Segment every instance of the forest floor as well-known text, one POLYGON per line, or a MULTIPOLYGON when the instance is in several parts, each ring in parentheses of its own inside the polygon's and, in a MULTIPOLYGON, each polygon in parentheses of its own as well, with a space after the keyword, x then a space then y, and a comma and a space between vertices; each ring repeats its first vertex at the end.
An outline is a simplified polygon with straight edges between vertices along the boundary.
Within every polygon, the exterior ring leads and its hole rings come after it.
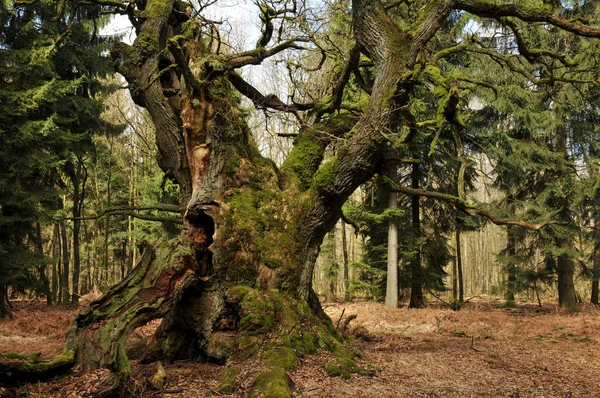
MULTIPOLYGON (((324 304, 325 309, 336 324, 340 316, 358 315, 348 326, 359 336, 352 339, 351 344, 361 352, 359 363, 372 371, 372 375, 353 375, 349 380, 328 377, 322 368, 333 357, 327 352, 305 358, 291 377, 295 385, 295 396, 307 397, 600 397, 600 309, 587 306, 576 314, 565 314, 548 302, 541 308, 531 304, 520 304, 515 308, 502 308, 500 300, 488 299, 469 302, 460 312, 435 306, 417 310, 402 309, 390 310, 377 303, 324 304)), ((75 307, 46 308, 42 303, 15 302, 14 318, 0 321, 0 353, 15 352, 25 355, 40 352, 42 358, 48 359, 61 352, 64 336, 79 308, 75 307)), ((145 380, 156 371, 157 364, 134 364, 134 376, 139 397, 210 397, 224 367, 186 361, 164 365, 167 375, 166 387, 161 391, 152 390, 145 380)), ((100 370, 84 374, 75 372, 68 376, 41 383, 27 384, 15 389, 0 388, 0 397, 87 397, 99 384, 108 371, 100 370)), ((242 397, 257 370, 253 364, 247 364, 247 369, 241 373, 242 385, 234 396, 242 397)), ((132 339, 143 337, 152 332, 158 323, 154 322, 133 333, 132 339)))

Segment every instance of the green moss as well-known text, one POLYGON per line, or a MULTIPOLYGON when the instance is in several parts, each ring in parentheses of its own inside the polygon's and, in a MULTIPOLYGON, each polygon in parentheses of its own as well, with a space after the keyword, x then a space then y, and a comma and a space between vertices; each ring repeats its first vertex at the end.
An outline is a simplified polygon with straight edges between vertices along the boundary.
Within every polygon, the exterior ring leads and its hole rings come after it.
POLYGON ((284 371, 280 369, 273 369, 260 374, 254 379, 249 394, 250 398, 266 397, 273 398, 287 398, 291 396, 291 389, 288 383, 288 377, 284 371))
POLYGON ((10 352, 6 352, 8 353, 0 354, 0 357, 8 359, 26 360, 29 359, 25 356, 17 353, 10 352))
POLYGON ((241 303, 247 295, 253 292, 255 290, 250 287, 243 285, 237 285, 230 288, 227 293, 227 297, 228 301, 235 303, 241 303))
POLYGON ((35 353, 32 353, 29 358, 30 361, 33 362, 39 362, 41 357, 41 353, 39 352, 35 353))
POLYGON ((244 313, 247 314, 240 319, 240 327, 242 331, 252 335, 263 334, 271 330, 274 324, 275 320, 272 302, 257 299, 252 301, 246 302, 244 306, 244 313))
POLYGON ((304 332, 302 336, 302 340, 304 351, 307 354, 313 354, 317 352, 317 348, 316 344, 317 338, 315 334, 311 332, 304 332))
POLYGON ((143 53, 155 53, 159 52, 160 48, 158 38, 148 32, 142 31, 138 36, 136 40, 136 45, 138 45, 143 53))
POLYGON ((351 374, 359 373, 363 373, 362 369, 358 366, 354 360, 347 358, 338 358, 334 360, 327 363, 325 367, 325 371, 329 377, 338 377, 340 376, 345 379, 349 379, 351 376, 351 374))
POLYGON ((424 73, 437 85, 442 85, 446 82, 446 78, 443 76, 443 72, 442 71, 439 67, 429 64, 424 69, 424 73))
POLYGON ((298 359, 293 349, 285 347, 280 347, 272 349, 266 352, 265 357, 265 361, 267 365, 276 368, 280 368, 286 371, 294 371, 296 368, 298 363, 298 359))
POLYGON ((240 167, 240 158, 237 156, 230 156, 226 161, 224 168, 224 172, 228 175, 233 175, 238 172, 238 171, 240 167))
POLYGON ((211 335, 206 349, 206 353, 209 358, 217 362, 222 364, 226 363, 228 359, 232 356, 235 350, 235 341, 233 337, 225 333, 220 332, 216 332, 211 335))
POLYGON ((340 366, 334 361, 330 361, 330 362, 326 364, 325 369, 326 374, 330 377, 336 377, 341 376, 343 372, 340 366))
POLYGON ((341 337, 337 331, 331 323, 331 328, 328 327, 327 322, 325 322, 325 326, 321 324, 317 326, 317 343, 319 347, 335 353, 342 349, 343 345, 340 343, 341 337), (330 329, 333 328, 333 330, 330 329))
POLYGON ((248 335, 254 335, 263 334, 271 330, 275 323, 275 309, 273 301, 269 296, 247 286, 238 286, 231 288, 228 292, 228 301, 239 304, 240 308, 240 328, 242 332, 248 335))
POLYGON ((50 361, 39 361, 39 354, 33 354, 30 361, 26 356, 14 353, 5 353, 0 356, 4 358, 18 360, 16 367, 19 371, 29 374, 36 374, 40 375, 54 370, 69 366, 75 363, 75 350, 69 350, 65 348, 61 354, 50 361))
POLYGON ((218 384, 215 388, 215 391, 222 394, 234 394, 239 387, 240 383, 239 382, 238 377, 240 373, 240 369, 236 367, 230 367, 225 369, 222 373, 218 384))
POLYGON ((335 154, 328 162, 321 166, 315 175, 313 185, 314 183, 315 188, 325 188, 332 185, 331 184, 334 176, 335 166, 337 162, 337 157, 335 154))
POLYGON ((239 349, 236 353, 236 358, 240 360, 244 360, 252 358, 257 354, 259 350, 262 343, 262 339, 258 336, 250 336, 242 335, 238 337, 238 345, 239 349))

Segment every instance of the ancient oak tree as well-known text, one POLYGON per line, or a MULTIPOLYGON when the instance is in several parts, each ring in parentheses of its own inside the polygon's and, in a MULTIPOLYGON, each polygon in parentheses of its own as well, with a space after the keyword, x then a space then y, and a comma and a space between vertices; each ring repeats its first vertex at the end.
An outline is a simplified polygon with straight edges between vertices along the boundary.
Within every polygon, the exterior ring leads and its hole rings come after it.
MULTIPOLYGON (((182 239, 147 250, 137 268, 123 281, 78 316, 60 364, 75 360, 86 370, 106 366, 121 376, 131 374, 124 343, 130 331, 154 318, 164 318, 160 327, 138 354, 147 359, 199 356, 221 363, 254 355, 260 348, 269 370, 256 378, 252 388, 273 397, 290 394, 285 372, 295 367, 297 355, 325 347, 337 353, 339 366, 346 372, 356 369, 332 324, 323 313, 311 286, 314 265, 324 236, 340 218, 343 203, 362 184, 385 169, 390 146, 399 147, 409 144, 420 131, 410 104, 423 87, 435 93, 436 125, 443 126, 461 121, 458 94, 463 84, 444 74, 443 63, 455 54, 473 52, 486 54, 508 67, 512 64, 474 39, 442 48, 434 38, 445 24, 456 23, 456 17, 468 13, 508 24, 542 23, 584 37, 600 37, 600 30, 584 21, 568 19, 569 9, 556 2, 525 1, 510 5, 491 0, 380 1, 360 0, 334 2, 351 13, 355 44, 319 100, 297 102, 262 93, 243 78, 238 69, 260 63, 283 52, 320 52, 327 58, 327 47, 317 39, 318 23, 309 19, 309 5, 299 0, 258 2, 263 29, 254 49, 236 53, 221 39, 218 23, 203 17, 203 8, 218 1, 191 4, 178 0, 152 0, 128 2, 117 0, 92 0, 112 12, 128 15, 138 35, 133 45, 117 42, 110 49, 116 70, 125 77, 134 102, 147 109, 155 125, 160 167, 180 186, 183 227, 182 239), (241 96, 248 98, 256 108, 293 114, 301 124, 292 149, 280 168, 260 154, 240 105, 241 96), (351 81, 368 93, 368 101, 352 107, 345 104, 345 89, 351 81), (335 140, 335 153, 324 162, 325 154, 335 140), (368 69, 368 79, 360 74, 368 69)), ((500 224, 514 224, 518 221, 500 219, 467 203, 463 198, 419 189, 393 186, 398 192, 447 200, 466 213, 485 216, 500 224)), ((545 50, 528 49, 533 58, 560 56, 545 50)), ((534 60, 521 66, 535 76, 534 60)), ((522 223, 526 228, 539 229, 541 225, 522 223)))

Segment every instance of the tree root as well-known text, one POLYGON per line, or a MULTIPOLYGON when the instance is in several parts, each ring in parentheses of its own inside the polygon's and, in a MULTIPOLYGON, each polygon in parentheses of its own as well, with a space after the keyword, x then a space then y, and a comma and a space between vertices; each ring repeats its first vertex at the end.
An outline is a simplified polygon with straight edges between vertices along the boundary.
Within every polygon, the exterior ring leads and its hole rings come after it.
POLYGON ((25 358, 15 358, 11 359, 3 358, 0 361, 0 386, 15 386, 25 382, 34 382, 39 380, 43 380, 63 374, 68 373, 75 364, 75 351, 65 348, 62 354, 55 358, 49 361, 41 361, 29 360, 25 358))

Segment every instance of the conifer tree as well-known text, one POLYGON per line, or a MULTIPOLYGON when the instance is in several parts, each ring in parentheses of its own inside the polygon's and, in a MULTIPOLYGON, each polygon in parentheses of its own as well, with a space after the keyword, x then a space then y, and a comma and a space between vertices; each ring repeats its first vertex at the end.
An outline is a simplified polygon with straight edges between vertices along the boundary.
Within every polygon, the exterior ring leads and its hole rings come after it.
MULTIPOLYGON (((74 190, 75 269, 76 276, 79 266, 78 229, 83 190, 76 172, 79 156, 93 148, 90 134, 116 130, 99 117, 104 107, 96 97, 103 88, 99 78, 113 71, 104 54, 107 47, 97 35, 103 19, 99 7, 65 1, 61 2, 2 3, 5 8, 0 27, 0 46, 3 50, 0 59, 0 101, 3 105, 0 111, 0 128, 3 144, 0 156, 0 213, 2 258, 0 284, 4 293, 0 300, 0 311, 4 307, 7 285, 16 286, 37 278, 31 271, 32 264, 47 262, 40 251, 33 251, 33 238, 36 234, 35 223, 59 208, 59 188, 66 185, 63 181, 64 174, 69 178, 74 190)), ((76 302, 78 283, 76 279, 73 286, 76 302)))

